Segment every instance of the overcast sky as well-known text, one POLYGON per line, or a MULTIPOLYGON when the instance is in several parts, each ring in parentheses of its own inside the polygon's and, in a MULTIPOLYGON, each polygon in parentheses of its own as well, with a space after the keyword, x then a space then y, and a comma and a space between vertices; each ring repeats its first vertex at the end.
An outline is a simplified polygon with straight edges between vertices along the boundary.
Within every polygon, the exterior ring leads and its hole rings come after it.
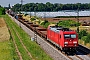
MULTIPOLYGON (((24 4, 29 3, 33 3, 31 2, 36 3, 44 3, 48 2, 55 3, 63 3, 61 4, 65 3, 63 4, 70 3, 90 3, 90 0, 23 0, 24 2, 23 1, 24 4)), ((11 6, 17 4, 15 3, 20 3, 20 0, 0 0, 0 4, 1 6, 5 6, 5 7, 9 5, 7 4, 11 4, 11 6)))

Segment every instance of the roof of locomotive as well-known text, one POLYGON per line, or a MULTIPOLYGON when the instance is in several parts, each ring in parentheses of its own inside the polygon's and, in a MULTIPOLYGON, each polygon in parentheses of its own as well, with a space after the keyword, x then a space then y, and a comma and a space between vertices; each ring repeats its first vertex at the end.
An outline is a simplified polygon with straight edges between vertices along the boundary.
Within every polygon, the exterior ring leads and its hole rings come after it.
POLYGON ((49 29, 56 32, 65 31, 73 31, 68 28, 65 28, 61 26, 50 26, 49 29))

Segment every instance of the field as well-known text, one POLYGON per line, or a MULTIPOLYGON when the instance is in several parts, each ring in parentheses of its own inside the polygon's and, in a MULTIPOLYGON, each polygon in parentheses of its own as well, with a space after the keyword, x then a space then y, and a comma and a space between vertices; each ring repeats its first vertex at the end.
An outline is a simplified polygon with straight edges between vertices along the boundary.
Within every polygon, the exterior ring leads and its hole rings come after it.
POLYGON ((0 18, 0 42, 7 40, 9 40, 10 36, 8 30, 8 29, 3 18, 0 18))
MULTIPOLYGON (((61 20, 70 20, 68 19, 72 20, 77 21, 77 18, 46 18, 46 20, 48 20, 50 22, 55 22, 56 23, 60 21, 61 20)), ((90 17, 79 17, 79 22, 81 22, 86 21, 87 23, 87 21, 90 22, 90 17)), ((45 18, 40 18, 43 20, 45 20, 45 18)))
POLYGON ((11 41, 8 29, 3 18, 1 16, 0 21, 0 60, 13 60, 14 58, 15 57, 16 57, 13 51, 15 50, 12 48, 13 44, 12 45, 11 41))

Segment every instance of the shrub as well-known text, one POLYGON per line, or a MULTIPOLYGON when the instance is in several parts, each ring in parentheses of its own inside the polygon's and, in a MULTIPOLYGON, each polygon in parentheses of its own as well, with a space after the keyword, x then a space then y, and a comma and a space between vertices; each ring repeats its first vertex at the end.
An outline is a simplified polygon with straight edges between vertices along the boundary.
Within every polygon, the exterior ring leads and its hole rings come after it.
POLYGON ((88 36, 84 36, 80 39, 82 40, 86 43, 84 44, 89 43, 90 43, 90 34, 86 35, 88 36))
POLYGON ((79 38, 80 40, 83 36, 87 36, 87 34, 86 30, 81 30, 79 33, 79 38))
POLYGON ((56 24, 59 26, 68 27, 76 26, 75 27, 80 25, 80 23, 78 23, 72 20, 65 20, 64 21, 60 21, 56 24))
POLYGON ((1 7, 0 8, 0 15, 5 15, 5 9, 1 7))
POLYGON ((90 34, 88 34, 86 39, 85 42, 85 43, 89 43, 90 41, 90 34))
POLYGON ((29 15, 27 14, 23 15, 25 16, 29 15))
POLYGON ((50 23, 46 20, 40 24, 42 25, 42 26, 46 28, 48 27, 50 23))
MULTIPOLYGON (((88 36, 84 36, 80 39, 83 40, 85 42, 87 37, 88 36)), ((85 44, 87 43, 83 43, 85 44)))
POLYGON ((34 18, 29 19, 32 21, 33 21, 36 19, 34 18))

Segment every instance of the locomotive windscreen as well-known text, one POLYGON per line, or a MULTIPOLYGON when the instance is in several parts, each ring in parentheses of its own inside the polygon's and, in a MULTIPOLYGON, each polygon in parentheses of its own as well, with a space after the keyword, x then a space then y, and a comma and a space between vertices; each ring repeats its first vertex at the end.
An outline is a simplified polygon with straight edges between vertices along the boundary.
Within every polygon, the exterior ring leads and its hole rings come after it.
POLYGON ((64 38, 76 38, 76 34, 64 34, 64 38))

